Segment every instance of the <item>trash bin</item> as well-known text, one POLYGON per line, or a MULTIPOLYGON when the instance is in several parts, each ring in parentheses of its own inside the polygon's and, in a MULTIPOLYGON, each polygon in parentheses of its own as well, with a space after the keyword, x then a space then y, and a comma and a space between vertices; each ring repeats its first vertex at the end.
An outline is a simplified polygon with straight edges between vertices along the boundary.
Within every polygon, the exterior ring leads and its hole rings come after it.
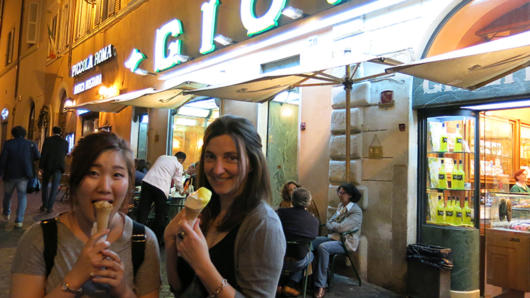
POLYGON ((438 246, 418 244, 412 244, 407 247, 408 270, 407 279, 407 286, 408 292, 411 297, 450 297, 451 277, 451 272, 453 265, 451 254, 452 252, 450 248, 443 248, 438 246))

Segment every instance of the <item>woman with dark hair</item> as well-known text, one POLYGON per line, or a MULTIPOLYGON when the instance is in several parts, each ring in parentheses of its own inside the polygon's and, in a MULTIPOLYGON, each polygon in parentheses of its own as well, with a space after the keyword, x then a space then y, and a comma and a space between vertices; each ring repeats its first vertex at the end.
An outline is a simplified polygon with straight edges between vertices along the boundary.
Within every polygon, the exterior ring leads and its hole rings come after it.
POLYGON ((328 236, 321 236, 316 238, 313 242, 313 248, 316 249, 318 258, 316 269, 314 275, 315 297, 324 297, 327 280, 327 271, 329 263, 329 258, 331 254, 343 254, 347 250, 352 252, 357 250, 359 243, 361 231, 362 217, 362 209, 356 204, 361 198, 361 194, 353 184, 348 183, 340 185, 337 189, 337 192, 340 202, 336 212, 328 221, 326 225, 329 233, 328 236))
POLYGON ((286 246, 281 224, 277 215, 267 203, 271 196, 269 176, 260 138, 250 121, 236 116, 226 115, 217 119, 209 125, 205 132, 199 167, 199 185, 211 189, 213 194, 209 203, 202 212, 199 220, 192 225, 181 218, 183 213, 178 213, 166 228, 164 235, 166 246, 168 280, 174 294, 180 297, 232 297, 236 296, 261 297, 274 297, 280 275, 286 246))
POLYGON ((91 297, 158 297, 160 284, 159 265, 159 252, 156 238, 153 232, 146 227, 143 251, 143 258, 138 267, 133 265, 132 237, 133 229, 133 220, 119 210, 128 202, 134 186, 134 163, 131 150, 126 142, 112 133, 101 132, 89 135, 80 140, 73 152, 69 190, 72 204, 70 211, 61 214, 55 219, 37 223, 27 230, 20 240, 12 268, 11 297, 70 297, 74 296, 91 297), (107 229, 100 232, 94 232, 96 217, 95 203, 103 202, 111 207, 107 229), (55 241, 50 243, 50 237, 44 237, 46 230, 53 228, 55 241), (51 251, 55 253, 50 269, 46 254, 51 251))
POLYGON ((526 184, 527 176, 527 171, 524 169, 518 169, 514 174, 515 183, 510 190, 510 192, 529 193, 530 193, 530 190, 526 184))
POLYGON ((296 182, 292 180, 290 180, 283 185, 281 193, 282 200, 279 205, 279 208, 288 208, 293 207, 292 200, 292 195, 294 191, 295 190, 301 186, 296 182))

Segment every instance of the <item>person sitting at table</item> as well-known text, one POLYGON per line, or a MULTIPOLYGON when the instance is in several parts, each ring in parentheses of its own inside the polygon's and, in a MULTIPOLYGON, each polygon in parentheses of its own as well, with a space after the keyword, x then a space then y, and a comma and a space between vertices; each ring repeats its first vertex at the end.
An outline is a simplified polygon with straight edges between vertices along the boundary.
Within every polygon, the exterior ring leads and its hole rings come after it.
POLYGON ((346 253, 345 247, 349 251, 356 251, 359 244, 362 220, 362 209, 356 204, 361 198, 361 194, 357 188, 350 183, 340 185, 337 189, 337 192, 340 202, 336 212, 326 223, 326 227, 331 234, 327 236, 319 236, 313 242, 313 247, 317 252, 317 263, 313 278, 315 289, 314 296, 319 298, 324 297, 327 284, 327 273, 329 262, 330 254, 342 254, 346 253))
POLYGON ((293 207, 292 200, 292 195, 295 189, 301 186, 301 185, 296 182, 292 180, 290 180, 285 183, 282 188, 281 194, 282 200, 279 205, 279 208, 288 208, 293 207))
POLYGON ((252 123, 246 119, 229 114, 218 118, 207 127, 201 152, 199 175, 199 185, 212 190, 212 198, 200 215, 200 220, 190 222, 184 218, 185 212, 179 212, 166 228, 165 233, 167 274, 169 284, 176 297, 274 297, 279 279, 286 247, 285 238, 278 215, 268 204, 271 198, 270 180, 266 160, 263 154, 261 139, 252 123))
POLYGON ((319 221, 311 214, 306 210, 312 200, 311 193, 306 189, 301 187, 294 190, 292 197, 293 208, 279 208, 278 213, 286 239, 288 244, 285 258, 284 259, 284 268, 292 272, 287 281, 281 280, 277 293, 281 293, 287 296, 300 296, 300 291, 296 289, 296 285, 301 281, 303 269, 313 260, 313 254, 309 249, 312 240, 318 236, 319 228, 319 221), (288 241, 297 241, 298 245, 290 245, 288 241))
POLYGON ((518 169, 514 174, 514 178, 516 182, 512 187, 511 186, 510 192, 529 193, 530 193, 530 190, 526 184, 527 177, 527 173, 525 169, 518 169))
POLYGON ((161 246, 163 245, 163 234, 165 226, 167 222, 168 207, 166 201, 168 200, 172 183, 180 193, 182 192, 183 184, 183 168, 182 164, 186 158, 186 153, 178 151, 175 156, 165 155, 159 156, 146 174, 142 181, 140 198, 137 210, 137 221, 143 224, 147 222, 148 216, 151 210, 151 206, 154 202, 155 208, 155 221, 153 229, 161 246))
MULTIPOLYGON (((282 195, 282 200, 279 205, 279 208, 289 208, 293 207, 292 200, 293 191, 300 187, 301 187, 301 185, 295 181, 291 180, 287 182, 286 182, 282 188, 281 197, 282 195)), ((310 199, 310 204, 307 208, 306 210, 311 214, 318 220, 320 221, 320 218, 318 209, 314 201, 310 199)))

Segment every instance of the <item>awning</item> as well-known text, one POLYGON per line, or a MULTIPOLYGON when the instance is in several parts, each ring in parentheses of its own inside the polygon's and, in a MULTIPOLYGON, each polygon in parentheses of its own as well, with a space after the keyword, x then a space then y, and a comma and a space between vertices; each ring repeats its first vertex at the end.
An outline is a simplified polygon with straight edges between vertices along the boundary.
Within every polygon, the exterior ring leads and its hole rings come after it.
POLYGON ((192 82, 185 82, 166 89, 158 90, 151 88, 138 90, 123 94, 110 98, 86 102, 65 108, 68 109, 86 109, 91 111, 104 112, 111 112, 115 113, 119 112, 128 106, 133 106, 151 108, 163 108, 170 109, 177 108, 192 99, 196 95, 184 94, 184 90, 191 90, 207 86, 208 85, 192 82))
POLYGON ((454 51, 420 60, 413 63, 405 64, 389 68, 386 71, 390 73, 395 72, 405 73, 411 75, 447 85, 472 90, 478 88, 509 74, 530 65, 530 30, 526 32, 454 51))
POLYGON ((295 87, 332 85, 340 85, 346 82, 352 83, 383 75, 389 75, 386 73, 382 73, 367 77, 359 78, 352 78, 359 63, 364 62, 372 62, 382 64, 391 65, 400 64, 396 60, 379 57, 369 56, 371 57, 364 56, 352 61, 347 62, 343 60, 320 70, 313 70, 293 69, 286 73, 277 72, 273 75, 265 75, 249 80, 221 86, 216 86, 193 90, 185 93, 218 98, 261 103, 269 100, 279 93, 288 89, 295 87), (328 71, 340 66, 349 68, 351 64, 355 65, 351 76, 341 77, 332 76, 328 71), (310 82, 305 82, 309 80, 315 80, 310 82))

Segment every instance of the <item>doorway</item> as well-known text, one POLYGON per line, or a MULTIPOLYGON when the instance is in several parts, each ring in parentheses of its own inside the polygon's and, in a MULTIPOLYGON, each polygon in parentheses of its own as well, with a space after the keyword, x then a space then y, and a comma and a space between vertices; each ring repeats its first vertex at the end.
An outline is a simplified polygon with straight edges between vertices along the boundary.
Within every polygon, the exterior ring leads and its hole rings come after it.
POLYGON ((530 108, 494 110, 480 112, 479 134, 480 150, 480 223, 481 245, 481 285, 484 290, 484 297, 492 297, 508 293, 514 297, 530 297, 530 283, 528 278, 530 271, 530 189, 525 186, 530 183, 525 174, 530 173, 530 108))

